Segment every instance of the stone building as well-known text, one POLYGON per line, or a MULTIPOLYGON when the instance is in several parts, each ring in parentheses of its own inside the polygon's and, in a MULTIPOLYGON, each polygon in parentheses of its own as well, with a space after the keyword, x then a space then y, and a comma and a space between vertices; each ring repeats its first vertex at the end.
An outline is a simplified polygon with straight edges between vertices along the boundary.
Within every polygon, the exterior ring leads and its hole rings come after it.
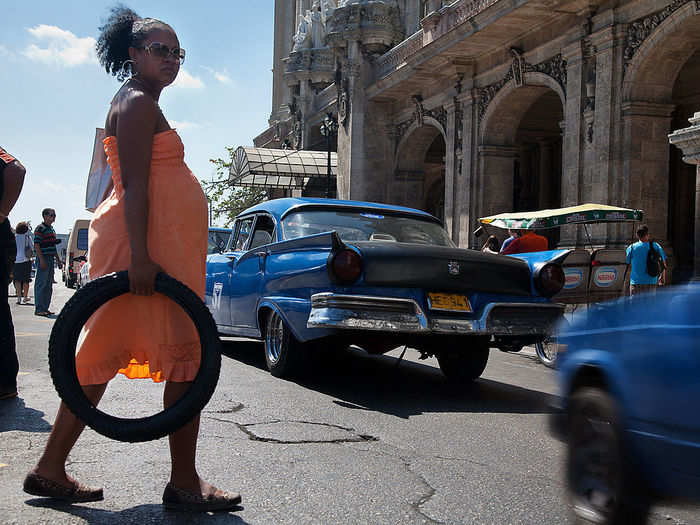
MULTIPOLYGON (((688 120, 700 107, 700 0, 339 0, 275 0, 275 22, 273 106, 268 129, 255 138, 255 146, 277 148, 287 144, 299 149, 325 149, 319 126, 329 112, 337 116, 338 196, 344 198, 396 203, 424 209, 444 219, 447 229, 460 246, 473 246, 478 218, 489 214, 556 207, 592 202, 643 209, 652 233, 672 257, 677 280, 693 270, 695 169, 682 161, 682 151, 669 144, 668 133, 688 126, 688 120)), ((632 240, 632 226, 611 224, 592 227, 594 245, 621 246, 632 240)), ((583 243, 582 230, 571 227, 552 234, 551 240, 564 247, 583 243)))

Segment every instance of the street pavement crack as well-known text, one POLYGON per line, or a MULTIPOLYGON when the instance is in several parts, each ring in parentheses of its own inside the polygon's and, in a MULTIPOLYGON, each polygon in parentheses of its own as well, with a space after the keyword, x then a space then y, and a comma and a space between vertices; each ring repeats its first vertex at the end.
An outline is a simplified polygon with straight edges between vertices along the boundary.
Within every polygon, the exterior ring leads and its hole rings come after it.
MULTIPOLYGON (((371 454, 386 456, 399 460, 406 471, 417 479, 427 490, 419 499, 410 503, 411 509, 429 523, 435 525, 444 525, 445 522, 437 520, 429 516, 423 511, 422 507, 433 498, 437 491, 427 480, 424 476, 412 470, 412 462, 401 453, 402 449, 393 445, 387 445, 398 452, 395 454, 379 450, 373 450, 365 448, 357 448, 353 447, 354 450, 359 450, 371 454)), ((418 455, 417 457, 426 457, 418 455)))
POLYGON ((420 498, 416 501, 411 503, 411 506, 415 512, 424 518, 428 523, 438 525, 444 525, 444 522, 432 518, 424 512, 422 507, 433 498, 437 491, 427 480, 424 476, 412 470, 411 463, 403 458, 401 458, 405 469, 419 480, 427 488, 427 492, 420 498))
POLYGON ((298 420, 272 420, 270 421, 244 424, 233 422, 241 431, 247 435, 250 440, 268 443, 281 444, 330 444, 378 441, 376 437, 366 434, 360 434, 356 433, 355 429, 329 423, 298 420), (259 427, 265 425, 283 425, 286 424, 307 425, 339 430, 349 433, 349 437, 340 437, 324 439, 285 439, 273 437, 267 437, 255 432, 254 427, 259 427))
POLYGON ((246 407, 241 403, 235 402, 231 407, 223 409, 215 410, 203 410, 202 413, 207 414, 228 414, 237 412, 241 410, 246 407))

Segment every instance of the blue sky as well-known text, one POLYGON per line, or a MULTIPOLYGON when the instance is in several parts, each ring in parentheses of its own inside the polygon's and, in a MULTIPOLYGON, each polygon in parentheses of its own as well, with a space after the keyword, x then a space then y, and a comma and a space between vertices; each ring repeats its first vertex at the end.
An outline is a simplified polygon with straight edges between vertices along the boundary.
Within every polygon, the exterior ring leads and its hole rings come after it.
MULTIPOLYGON (((94 45, 100 26, 115 3, 100 0, 30 1, 6 0, 2 8, 3 29, 0 33, 0 115, 0 145, 21 160, 27 169, 24 190, 10 217, 13 224, 21 220, 31 220, 34 226, 40 222, 42 207, 55 207, 57 212, 56 232, 67 233, 76 218, 88 218, 92 215, 84 209, 85 189, 96 127, 103 127, 109 102, 120 84, 100 67, 94 56, 94 45)), ((271 108, 274 0, 224 0, 197 2, 146 0, 122 2, 143 17, 154 17, 169 23, 176 31, 187 56, 176 83, 163 91, 159 104, 172 126, 177 128, 185 145, 185 161, 199 179, 211 179, 213 171, 209 158, 225 157, 225 146, 251 145, 254 137, 266 128, 271 108)))

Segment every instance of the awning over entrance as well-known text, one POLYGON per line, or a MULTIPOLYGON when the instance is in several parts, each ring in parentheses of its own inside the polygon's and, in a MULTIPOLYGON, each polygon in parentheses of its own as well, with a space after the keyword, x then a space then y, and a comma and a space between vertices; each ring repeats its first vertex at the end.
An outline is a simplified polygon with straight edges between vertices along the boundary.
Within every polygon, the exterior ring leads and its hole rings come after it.
MULTIPOLYGON (((319 183, 326 180, 328 168, 328 152, 315 151, 272 149, 249 147, 238 147, 234 153, 233 161, 230 169, 229 180, 234 186, 252 186, 264 188, 277 188, 300 189, 305 188, 312 179, 318 179, 319 183)), ((335 152, 331 152, 331 176, 335 179, 337 168, 337 156, 335 152)))

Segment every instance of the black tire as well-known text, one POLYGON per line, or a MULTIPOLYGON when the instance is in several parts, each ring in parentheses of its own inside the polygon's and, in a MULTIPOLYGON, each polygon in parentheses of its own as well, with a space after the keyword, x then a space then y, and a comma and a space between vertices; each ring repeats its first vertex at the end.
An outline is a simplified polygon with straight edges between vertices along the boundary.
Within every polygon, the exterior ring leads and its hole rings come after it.
POLYGON ((116 440, 130 442, 142 442, 158 439, 176 431, 198 414, 209 401, 217 385, 221 363, 221 348, 214 321, 208 309, 198 296, 186 286, 168 275, 161 273, 156 277, 155 290, 176 301, 192 319, 200 337, 201 349, 200 368, 190 388, 174 405, 156 414, 142 418, 122 418, 109 415, 94 407, 86 397, 78 381, 75 363, 75 351, 80 331, 91 315, 101 306, 112 299, 129 292, 129 283, 127 271, 107 275, 92 281, 77 291, 60 312, 52 330, 49 345, 49 361, 51 376, 58 394, 72 413, 100 434, 116 440))
POLYGON ((570 399, 568 425, 568 442, 566 466, 568 496, 573 508, 576 523, 593 523, 609 525, 639 525, 647 522, 650 505, 649 495, 641 476, 633 471, 632 462, 628 461, 624 452, 623 434, 616 404, 610 395, 599 388, 584 387, 573 393, 570 399))
POLYGON ((481 376, 487 364, 490 350, 488 340, 476 339, 472 342, 463 339, 461 345, 453 345, 449 348, 436 353, 437 359, 441 370, 448 380, 453 383, 466 383, 474 381, 481 376))
POLYGON ((297 377, 301 372, 307 351, 306 346, 297 340, 286 323, 276 311, 270 309, 265 318, 264 345, 266 365, 271 374, 276 377, 283 378, 297 377))

